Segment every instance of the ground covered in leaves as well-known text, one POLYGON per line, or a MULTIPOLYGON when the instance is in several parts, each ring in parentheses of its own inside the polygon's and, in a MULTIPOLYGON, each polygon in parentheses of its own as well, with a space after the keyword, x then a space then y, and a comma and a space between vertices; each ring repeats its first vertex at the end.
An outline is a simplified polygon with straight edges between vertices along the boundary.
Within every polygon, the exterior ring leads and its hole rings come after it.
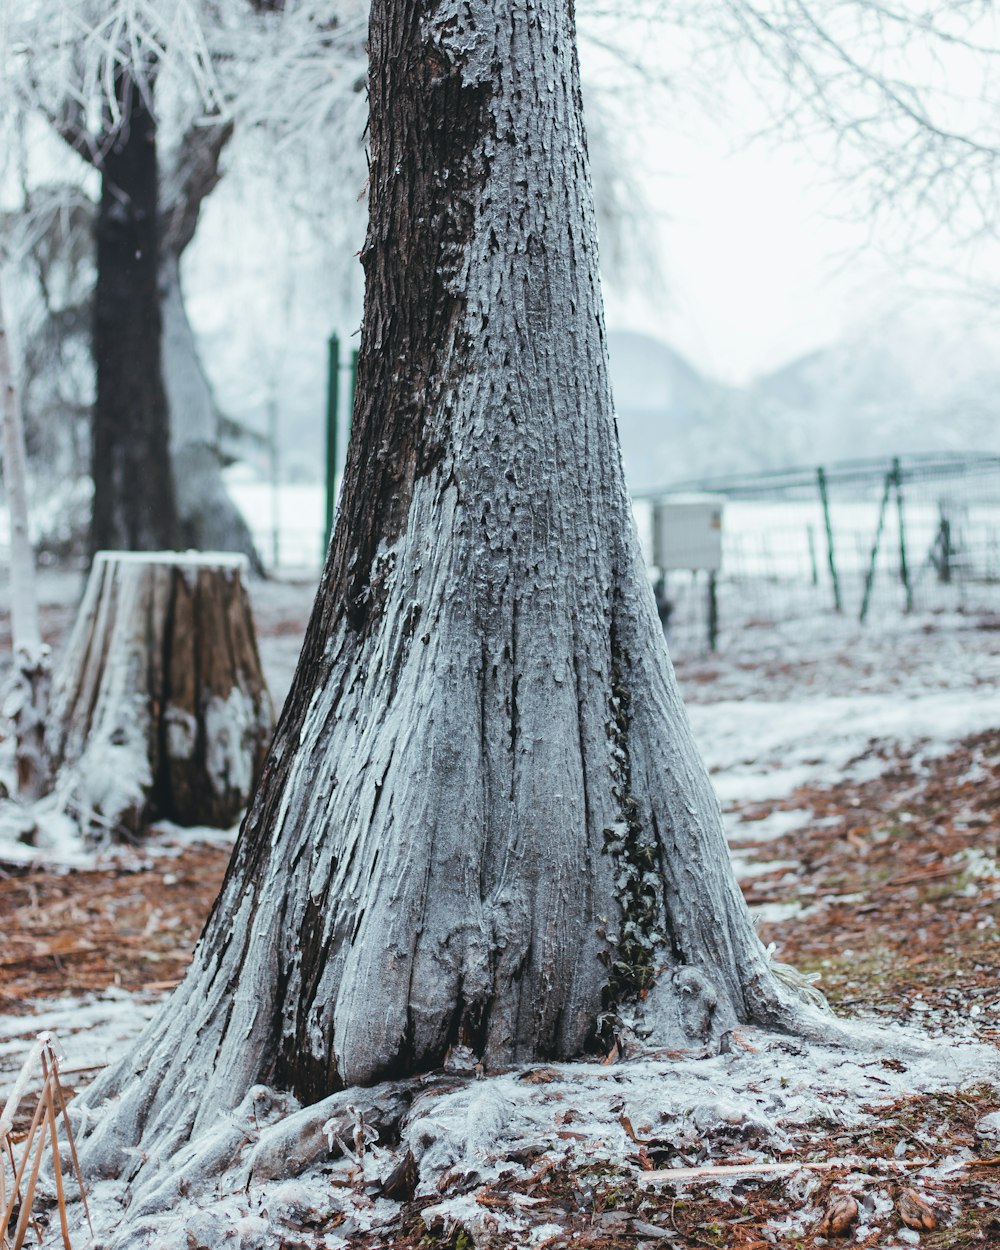
MULTIPOLYGON (((616 1079, 629 1060, 607 1065, 607 1121, 620 1127, 621 1150, 600 1149, 594 1127, 544 1065, 516 1075, 542 1095, 558 1088, 554 1135, 522 1140, 486 1175, 458 1165, 442 1169, 430 1193, 410 1152, 401 1152, 387 1175, 366 1159, 364 1132, 328 1177, 331 1188, 352 1189, 352 1204, 300 1202, 284 1248, 343 1246, 414 1250, 526 1245, 614 1250, 652 1246, 761 1248, 829 1245, 961 1247, 1000 1245, 1000 1090, 988 1080, 958 1082, 952 1090, 908 1091, 906 1059, 872 1058, 867 1080, 886 1091, 859 1124, 821 1116, 793 1125, 769 1160, 745 1132, 686 1135, 615 1103, 616 1079), (749 1164, 746 1173, 717 1171, 749 1164)), ((821 978, 819 985, 839 1012, 873 1021, 917 1024, 947 1048, 953 1039, 1000 1044, 1000 702, 996 730, 977 733, 929 754, 889 741, 872 741, 853 768, 767 801, 733 801, 726 806, 734 855, 748 902, 761 914, 760 932, 780 960, 821 978)), ((9 1034, 26 1034, 60 1004, 85 1005, 114 994, 152 1007, 181 976, 225 871, 229 845, 168 841, 130 848, 88 870, 0 864, 0 1015, 9 1034)), ((753 676, 743 652, 735 666, 722 657, 679 665, 682 686, 697 702, 734 698, 753 676)), ((768 680, 798 691, 874 667, 869 652, 840 659, 829 646, 814 665, 800 652, 785 671, 772 656, 768 680)), ((261 616, 265 661, 270 619, 275 645, 288 649, 288 613, 261 616)), ((102 1059, 76 1052, 67 1083, 82 1086, 102 1059)), ((0 1037, 0 1096, 18 1049, 0 1037)), ((1000 635, 983 627, 981 656, 991 674, 1000 635)), ((969 658, 967 679, 979 681, 984 665, 969 658)), ((752 1037, 733 1044, 754 1050, 752 1037)))

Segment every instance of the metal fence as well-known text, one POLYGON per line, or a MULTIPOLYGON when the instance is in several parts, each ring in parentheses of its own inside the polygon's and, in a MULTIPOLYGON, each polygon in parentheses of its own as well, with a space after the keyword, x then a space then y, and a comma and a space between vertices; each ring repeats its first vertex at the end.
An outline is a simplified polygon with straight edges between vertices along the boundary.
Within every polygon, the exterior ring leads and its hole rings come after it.
POLYGON ((945 610, 1000 612, 1000 456, 992 454, 941 454, 846 462, 822 467, 679 483, 636 499, 637 519, 649 553, 653 511, 658 501, 695 493, 712 495, 723 501, 722 560, 718 574, 675 569, 665 573, 663 595, 671 607, 668 628, 674 651, 709 647, 712 612, 716 612, 718 646, 754 628, 825 612, 869 622, 890 613, 945 610))
MULTIPOLYGON (((670 603, 669 636, 674 653, 708 650, 713 610, 719 648, 766 637, 766 628, 783 622, 838 617, 873 622, 890 614, 944 610, 1000 612, 1000 454, 956 454, 859 461, 755 475, 683 482, 635 498, 637 522, 652 563, 650 540, 653 510, 658 501, 694 493, 711 495, 722 501, 722 560, 718 574, 680 568, 666 573, 664 596, 670 603)), ((231 490, 248 519, 264 563, 273 570, 317 573, 322 559, 325 493, 321 484, 270 485, 255 481, 231 483, 231 490)))

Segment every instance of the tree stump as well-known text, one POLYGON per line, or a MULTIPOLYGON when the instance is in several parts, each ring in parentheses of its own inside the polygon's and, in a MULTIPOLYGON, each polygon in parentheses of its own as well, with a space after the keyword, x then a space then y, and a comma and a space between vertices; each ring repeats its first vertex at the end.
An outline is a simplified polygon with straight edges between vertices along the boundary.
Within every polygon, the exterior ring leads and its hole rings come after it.
POLYGON ((102 551, 96 555, 79 614, 54 681, 47 746, 69 809, 92 836, 135 834, 151 819, 164 817, 184 825, 231 826, 247 802, 274 728, 273 706, 262 673, 243 575, 248 561, 241 554, 102 551))

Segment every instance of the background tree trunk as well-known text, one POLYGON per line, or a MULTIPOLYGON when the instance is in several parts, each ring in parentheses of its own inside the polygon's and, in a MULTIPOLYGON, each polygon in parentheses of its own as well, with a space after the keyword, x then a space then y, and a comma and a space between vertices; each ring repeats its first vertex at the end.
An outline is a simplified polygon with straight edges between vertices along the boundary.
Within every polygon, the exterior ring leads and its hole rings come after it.
POLYGON ((48 746, 59 773, 57 781, 83 826, 99 837, 138 833, 151 818, 168 818, 183 824, 231 825, 246 804, 273 729, 273 711, 261 671, 250 610, 242 579, 245 557, 101 552, 96 556, 81 609, 54 684, 48 746))
POLYGON ((101 193, 96 233, 97 271, 94 316, 94 349, 97 383, 92 436, 92 472, 95 485, 90 549, 160 550, 176 547, 180 537, 169 456, 167 402, 161 370, 161 321, 158 286, 159 264, 158 177, 155 122, 144 92, 152 93, 152 75, 141 91, 125 65, 116 74, 116 92, 122 118, 110 133, 107 148, 100 161, 101 193))
POLYGON ((371 21, 371 220, 364 255, 367 291, 354 427, 337 528, 295 679, 224 885, 186 980, 128 1059, 94 1085, 89 1102, 120 1092, 86 1150, 91 1165, 128 1170, 133 1145, 166 1158, 257 1082, 278 1082, 309 1102, 333 1090, 437 1066, 456 1043, 471 1047, 488 1068, 541 1057, 572 1057, 595 1045, 600 1013, 630 1009, 665 1043, 704 1046, 737 1020, 794 1024, 798 1008, 775 981, 730 871, 719 809, 688 729, 640 554, 612 417, 571 7, 567 0, 532 0, 509 8, 481 0, 375 0, 371 21))
POLYGON ((185 308, 181 278, 181 256, 194 237, 203 202, 219 182, 221 157, 233 133, 232 123, 189 127, 176 153, 160 160, 160 293, 162 316, 162 364, 169 416, 170 457, 175 485, 181 545, 199 550, 243 552, 257 573, 263 570, 246 522, 229 495, 223 482, 218 409, 185 308))
POLYGON ((230 551, 245 554, 256 572, 263 571, 247 523, 227 492, 222 476, 217 408, 185 310, 177 258, 168 255, 161 266, 161 304, 163 320, 163 374, 169 411, 170 457, 176 492, 181 547, 207 551, 230 551))

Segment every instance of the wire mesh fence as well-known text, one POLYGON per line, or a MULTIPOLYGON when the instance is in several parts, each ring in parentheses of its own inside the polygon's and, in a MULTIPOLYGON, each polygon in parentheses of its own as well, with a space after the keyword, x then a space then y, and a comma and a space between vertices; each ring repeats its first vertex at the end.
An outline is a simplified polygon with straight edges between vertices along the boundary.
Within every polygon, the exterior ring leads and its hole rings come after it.
POLYGON ((665 499, 710 495, 721 501, 723 514, 721 566, 716 574, 674 567, 664 572, 661 597, 669 606, 668 634, 675 652, 709 647, 714 612, 718 644, 724 647, 734 633, 830 611, 865 622, 890 613, 949 610, 1000 613, 1000 455, 958 454, 847 462, 824 467, 683 483, 636 500, 636 513, 651 565, 655 563, 652 540, 653 512, 665 499))
MULTIPOLYGON (((751 643, 774 624, 829 617, 870 621, 905 612, 958 611, 1000 614, 1000 454, 955 454, 847 462, 815 468, 680 483, 635 497, 636 516, 650 565, 654 566, 651 537, 654 510, 663 500, 707 495, 722 505, 721 560, 716 572, 676 563, 665 572, 660 596, 674 653, 706 651, 714 631, 719 648, 751 643)), ((275 484, 235 479, 229 488, 247 519, 257 548, 268 571, 318 576, 324 552, 325 491, 320 483, 275 484)), ((7 541, 6 515, 0 508, 0 571, 7 541)))

